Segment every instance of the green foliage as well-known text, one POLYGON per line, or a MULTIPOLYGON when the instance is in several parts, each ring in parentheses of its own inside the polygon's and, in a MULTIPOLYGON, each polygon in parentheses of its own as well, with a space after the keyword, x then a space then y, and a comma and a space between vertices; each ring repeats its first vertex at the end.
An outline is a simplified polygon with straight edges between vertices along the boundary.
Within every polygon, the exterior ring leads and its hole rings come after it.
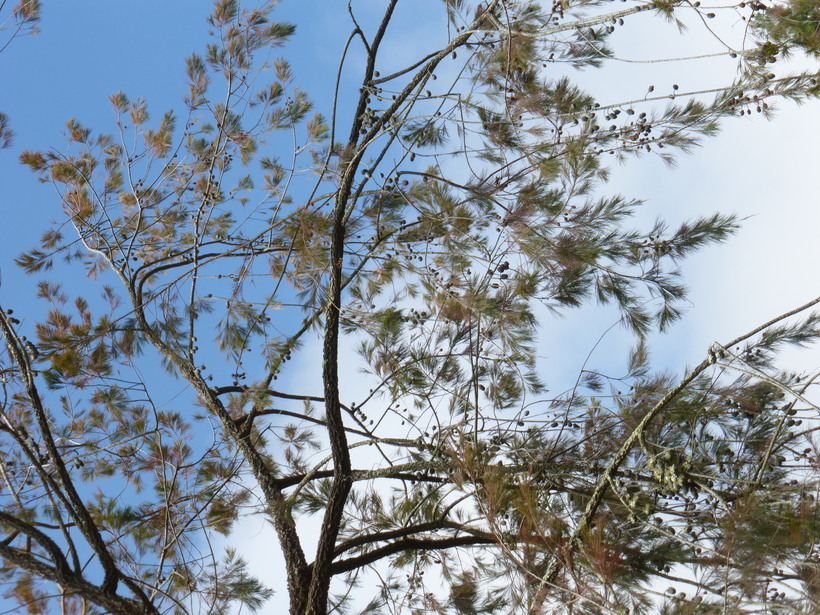
POLYGON ((234 550, 230 549, 226 553, 224 561, 219 568, 212 572, 207 580, 215 589, 213 596, 213 601, 209 605, 209 612, 221 615, 227 615, 233 612, 233 605, 237 602, 252 612, 258 612, 273 595, 273 591, 263 586, 246 572, 247 562, 236 554, 234 550))
POLYGON ((0 113, 0 150, 10 146, 13 139, 14 134, 10 127, 8 117, 5 113, 0 113))
POLYGON ((774 61, 778 55, 788 55, 792 50, 797 49, 811 56, 820 57, 820 6, 813 0, 789 0, 768 7, 761 4, 757 9, 754 22, 755 26, 764 31, 772 39, 761 46, 760 53, 761 60, 774 61))

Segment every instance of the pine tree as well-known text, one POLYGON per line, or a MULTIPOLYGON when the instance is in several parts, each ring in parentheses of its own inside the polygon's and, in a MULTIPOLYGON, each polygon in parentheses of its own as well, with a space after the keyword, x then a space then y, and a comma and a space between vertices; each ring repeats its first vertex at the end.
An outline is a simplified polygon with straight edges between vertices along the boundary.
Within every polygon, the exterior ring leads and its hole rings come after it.
POLYGON ((8 595, 33 613, 222 613, 273 609, 270 589, 251 575, 241 553, 206 546, 249 516, 271 523, 283 561, 287 588, 275 588, 293 615, 331 613, 815 613, 820 600, 814 378, 781 370, 776 359, 784 346, 813 344, 820 333, 817 299, 730 341, 704 349, 703 361, 680 377, 653 371, 645 336, 679 319, 686 296, 679 268, 684 257, 735 232, 738 220, 722 213, 641 232, 630 228, 641 202, 607 192, 608 157, 687 152, 731 116, 768 112, 771 99, 817 97, 819 75, 775 73, 771 65, 789 52, 817 53, 814 3, 742 3, 728 8, 749 21, 747 48, 724 50, 737 61, 737 80, 712 92, 672 92, 623 103, 599 102, 572 79, 578 69, 606 69, 612 32, 641 15, 707 24, 718 10, 683 1, 609 2, 444 1, 449 33, 443 44, 404 68, 394 68, 382 48, 401 24, 392 0, 373 27, 351 7, 352 30, 338 70, 355 44, 367 54, 359 84, 337 81, 334 101, 313 102, 286 59, 268 55, 295 35, 295 26, 275 20, 274 4, 218 0, 209 19, 212 43, 185 63, 189 92, 181 106, 152 121, 147 102, 120 92, 110 96, 117 118, 114 134, 97 134, 72 118, 64 149, 24 152, 21 161, 58 191, 62 216, 16 264, 39 277, 38 296, 50 309, 29 332, 7 304, 0 314, 4 398, 0 423, 0 558, 8 595), (553 395, 536 357, 537 328, 546 313, 562 313, 590 302, 613 305, 635 338, 626 378, 584 372, 570 393, 553 395), (99 284, 100 296, 78 296, 55 280, 81 268, 99 284), (320 346, 312 382, 295 381, 289 361, 320 346), (343 380, 360 367, 369 393, 347 393, 343 380), (165 405, 170 384, 185 391, 165 405), (352 347, 360 362, 347 366, 352 347))

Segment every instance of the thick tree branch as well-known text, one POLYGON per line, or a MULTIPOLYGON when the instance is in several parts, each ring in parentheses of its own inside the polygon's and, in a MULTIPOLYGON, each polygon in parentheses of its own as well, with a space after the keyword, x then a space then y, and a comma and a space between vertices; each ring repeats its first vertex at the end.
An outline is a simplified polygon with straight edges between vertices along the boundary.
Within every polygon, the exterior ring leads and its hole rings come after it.
MULTIPOLYGON (((335 197, 330 259, 330 271, 327 295, 329 300, 325 313, 322 374, 326 411, 327 430, 334 464, 334 475, 320 532, 307 600, 307 614, 312 615, 324 615, 327 605, 330 578, 329 569, 344 509, 352 483, 350 459, 339 397, 338 351, 339 325, 346 227, 345 222, 347 208, 355 176, 356 165, 351 165, 345 170, 340 187, 335 197)), ((390 0, 377 32, 368 50, 368 61, 363 80, 364 86, 372 79, 379 48, 398 0, 390 0)), ((363 87, 361 92, 348 143, 349 149, 355 146, 367 102, 367 90, 363 87)))
MULTIPOLYGON (((94 520, 76 489, 59 451, 54 441, 47 413, 34 380, 34 372, 31 367, 29 358, 19 338, 9 322, 5 311, 0 308, 0 328, 6 341, 6 345, 9 353, 20 370, 28 399, 32 407, 37 425, 50 460, 56 471, 57 478, 69 504, 69 509, 78 527, 98 558, 105 574, 103 590, 114 593, 122 576, 113 557, 109 551, 94 520)), ((126 580, 130 588, 146 604, 150 603, 148 598, 138 586, 126 580)))
MULTIPOLYGON (((422 462, 412 462, 393 466, 368 470, 351 470, 351 478, 354 482, 361 481, 368 481, 380 478, 403 480, 413 480, 421 482, 442 483, 448 479, 434 476, 418 476, 416 472, 432 469, 443 469, 436 466, 422 462)), ((301 483, 306 477, 310 476, 309 480, 333 477, 333 470, 318 470, 309 474, 305 473, 291 475, 279 479, 279 483, 284 489, 301 483)))
POLYGON ((450 538, 438 539, 410 538, 397 541, 376 549, 365 554, 334 562, 330 568, 331 574, 336 575, 360 568, 376 562, 388 556, 410 550, 418 551, 423 550, 441 550, 459 547, 496 544, 496 540, 492 537, 482 536, 459 536, 450 538))
POLYGON ((29 553, 0 542, 0 555, 6 562, 59 585, 65 591, 78 595, 112 613, 119 615, 158 615, 159 611, 152 604, 120 596, 115 593, 108 587, 91 584, 79 575, 59 566, 51 566, 29 553))
POLYGON ((289 508, 272 472, 265 459, 245 435, 221 401, 216 391, 209 386, 195 366, 166 343, 148 322, 136 288, 131 283, 129 290, 135 316, 140 328, 149 340, 192 386, 203 403, 220 421, 247 461, 252 472, 261 489, 271 515, 285 559, 289 591, 295 596, 303 592, 307 563, 289 508))
POLYGON ((469 528, 457 523, 442 519, 400 528, 361 535, 343 542, 339 544, 334 552, 336 556, 357 547, 372 543, 393 540, 410 536, 443 529, 448 529, 466 533, 472 536, 490 539, 494 538, 492 534, 469 528))

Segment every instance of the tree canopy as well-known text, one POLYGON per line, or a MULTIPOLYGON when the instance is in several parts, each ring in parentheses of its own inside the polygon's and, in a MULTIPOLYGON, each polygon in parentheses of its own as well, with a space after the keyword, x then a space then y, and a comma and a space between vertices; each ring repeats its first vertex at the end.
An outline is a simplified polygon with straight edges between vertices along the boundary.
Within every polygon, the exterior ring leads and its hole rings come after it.
MULTIPOLYGON (((348 5, 349 35, 334 67, 317 67, 335 82, 332 97, 313 98, 287 56, 299 26, 278 20, 275 2, 217 1, 207 23, 212 38, 179 69, 188 91, 178 107, 154 116, 138 93, 116 92, 110 98, 116 118, 108 131, 91 130, 80 118, 66 121, 66 143, 22 153, 21 162, 56 190, 54 222, 15 263, 35 278, 44 317, 22 322, 6 297, 1 313, 3 394, 0 417, 0 572, 6 596, 32 613, 222 613, 269 610, 274 590, 292 615, 338 613, 591 613, 817 613, 820 596, 816 376, 782 369, 783 348, 814 344, 820 334, 819 298, 705 349, 702 361, 681 375, 653 368, 646 336, 680 319, 687 299, 680 268, 686 257, 735 233, 740 222, 728 212, 637 230, 641 201, 609 191, 610 162, 655 154, 671 164, 736 115, 770 114, 773 100, 817 98, 818 6, 813 0, 734 2, 714 8, 682 0, 553 2, 447 0, 423 5, 447 17, 416 59, 401 65, 384 50, 394 32, 407 26, 397 0, 386 0, 375 18, 353 1, 348 5), (604 101, 589 83, 617 57, 612 35, 636 20, 635 36, 663 21, 711 35, 737 69, 731 81, 697 90, 648 91, 636 100, 604 101), (635 340, 624 352, 625 375, 583 370, 570 390, 556 395, 537 355, 538 330, 543 321, 592 302, 612 306, 635 340), (247 517, 262 518, 276 530, 270 566, 282 561, 282 587, 269 587, 250 573, 242 553, 222 546, 247 517), (729 18, 746 23, 738 47, 719 31, 729 18), (310 375, 297 377, 289 365, 301 355, 313 364, 310 375), (185 391, 169 403, 159 400, 182 382, 185 391)), ((39 18, 39 3, 21 1, 2 23, 30 27, 39 18)))

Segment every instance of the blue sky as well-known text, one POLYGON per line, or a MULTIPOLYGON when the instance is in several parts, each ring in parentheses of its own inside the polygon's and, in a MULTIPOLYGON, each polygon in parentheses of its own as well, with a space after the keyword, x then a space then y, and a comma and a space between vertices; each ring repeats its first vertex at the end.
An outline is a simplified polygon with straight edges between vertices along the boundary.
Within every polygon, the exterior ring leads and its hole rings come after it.
MULTIPOLYGON (((747 219, 740 234, 726 245, 709 248, 685 265, 692 304, 688 317, 654 342, 660 363, 676 371, 700 359, 712 341, 732 338, 757 324, 816 295, 820 286, 818 235, 820 216, 817 137, 820 133, 820 106, 816 102, 800 107, 784 103, 776 120, 770 123, 757 116, 726 121, 723 132, 671 170, 652 156, 615 167, 610 189, 649 202, 641 222, 648 226, 657 215, 677 220, 718 210, 736 212, 747 219)), ((155 117, 178 103, 185 91, 183 58, 202 47, 207 31, 205 19, 212 5, 204 0, 143 0, 136 2, 105 0, 45 1, 40 35, 21 37, 0 55, 0 109, 9 115, 16 137, 13 147, 0 151, 0 181, 5 224, 0 225, 0 303, 24 307, 33 281, 24 279, 11 263, 13 256, 34 244, 47 219, 60 215, 59 204, 53 189, 15 162, 21 149, 63 148, 64 121, 73 116, 96 130, 111 131, 115 117, 107 97, 118 90, 147 99, 155 117)), ((284 0, 277 18, 299 24, 295 39, 282 53, 291 59, 299 85, 308 91, 320 111, 328 114, 339 51, 349 30, 341 0, 308 1, 284 0)), ((542 346, 545 370, 570 383, 592 346, 617 318, 612 310, 588 308, 544 324, 542 346)), ((625 96, 642 95, 648 82, 667 88, 675 81, 692 88, 717 72, 733 70, 729 65, 699 61, 644 74, 595 72, 590 85, 605 92, 610 88, 625 96)), ((444 20, 439 1, 399 3, 415 25, 389 40, 388 49, 397 61, 422 47, 432 28, 440 37, 444 20)), ((654 56, 657 50, 676 56, 688 40, 673 42, 670 34, 659 28, 649 41, 623 35, 624 50, 633 58, 654 56)), ((609 353, 625 354, 626 335, 616 329, 591 359, 607 363, 609 353)), ((378 10, 382 3, 375 0, 355 3, 362 15, 378 10)), ((816 366, 820 361, 816 353, 794 359, 795 365, 816 366)), ((308 360, 295 366, 294 379, 308 378, 308 360)), ((349 71, 351 80, 363 55, 357 49, 349 71)))
POLYGON ((113 127, 114 114, 108 96, 121 89, 135 96, 145 96, 156 114, 178 101, 184 91, 184 82, 179 79, 184 67, 184 58, 201 45, 205 19, 210 7, 208 2, 162 2, 149 0, 140 3, 79 1, 75 2, 45 2, 39 35, 19 37, 0 55, 0 108, 9 115, 16 137, 12 148, 0 152, 4 190, 4 210, 15 212, 14 225, 4 225, 0 231, 4 257, 3 270, 7 280, 11 272, 7 259, 31 244, 42 228, 42 221, 57 214, 55 193, 50 186, 37 184, 35 177, 15 161, 21 149, 63 148, 66 140, 61 137, 67 118, 74 117, 97 129, 110 131, 113 127))

